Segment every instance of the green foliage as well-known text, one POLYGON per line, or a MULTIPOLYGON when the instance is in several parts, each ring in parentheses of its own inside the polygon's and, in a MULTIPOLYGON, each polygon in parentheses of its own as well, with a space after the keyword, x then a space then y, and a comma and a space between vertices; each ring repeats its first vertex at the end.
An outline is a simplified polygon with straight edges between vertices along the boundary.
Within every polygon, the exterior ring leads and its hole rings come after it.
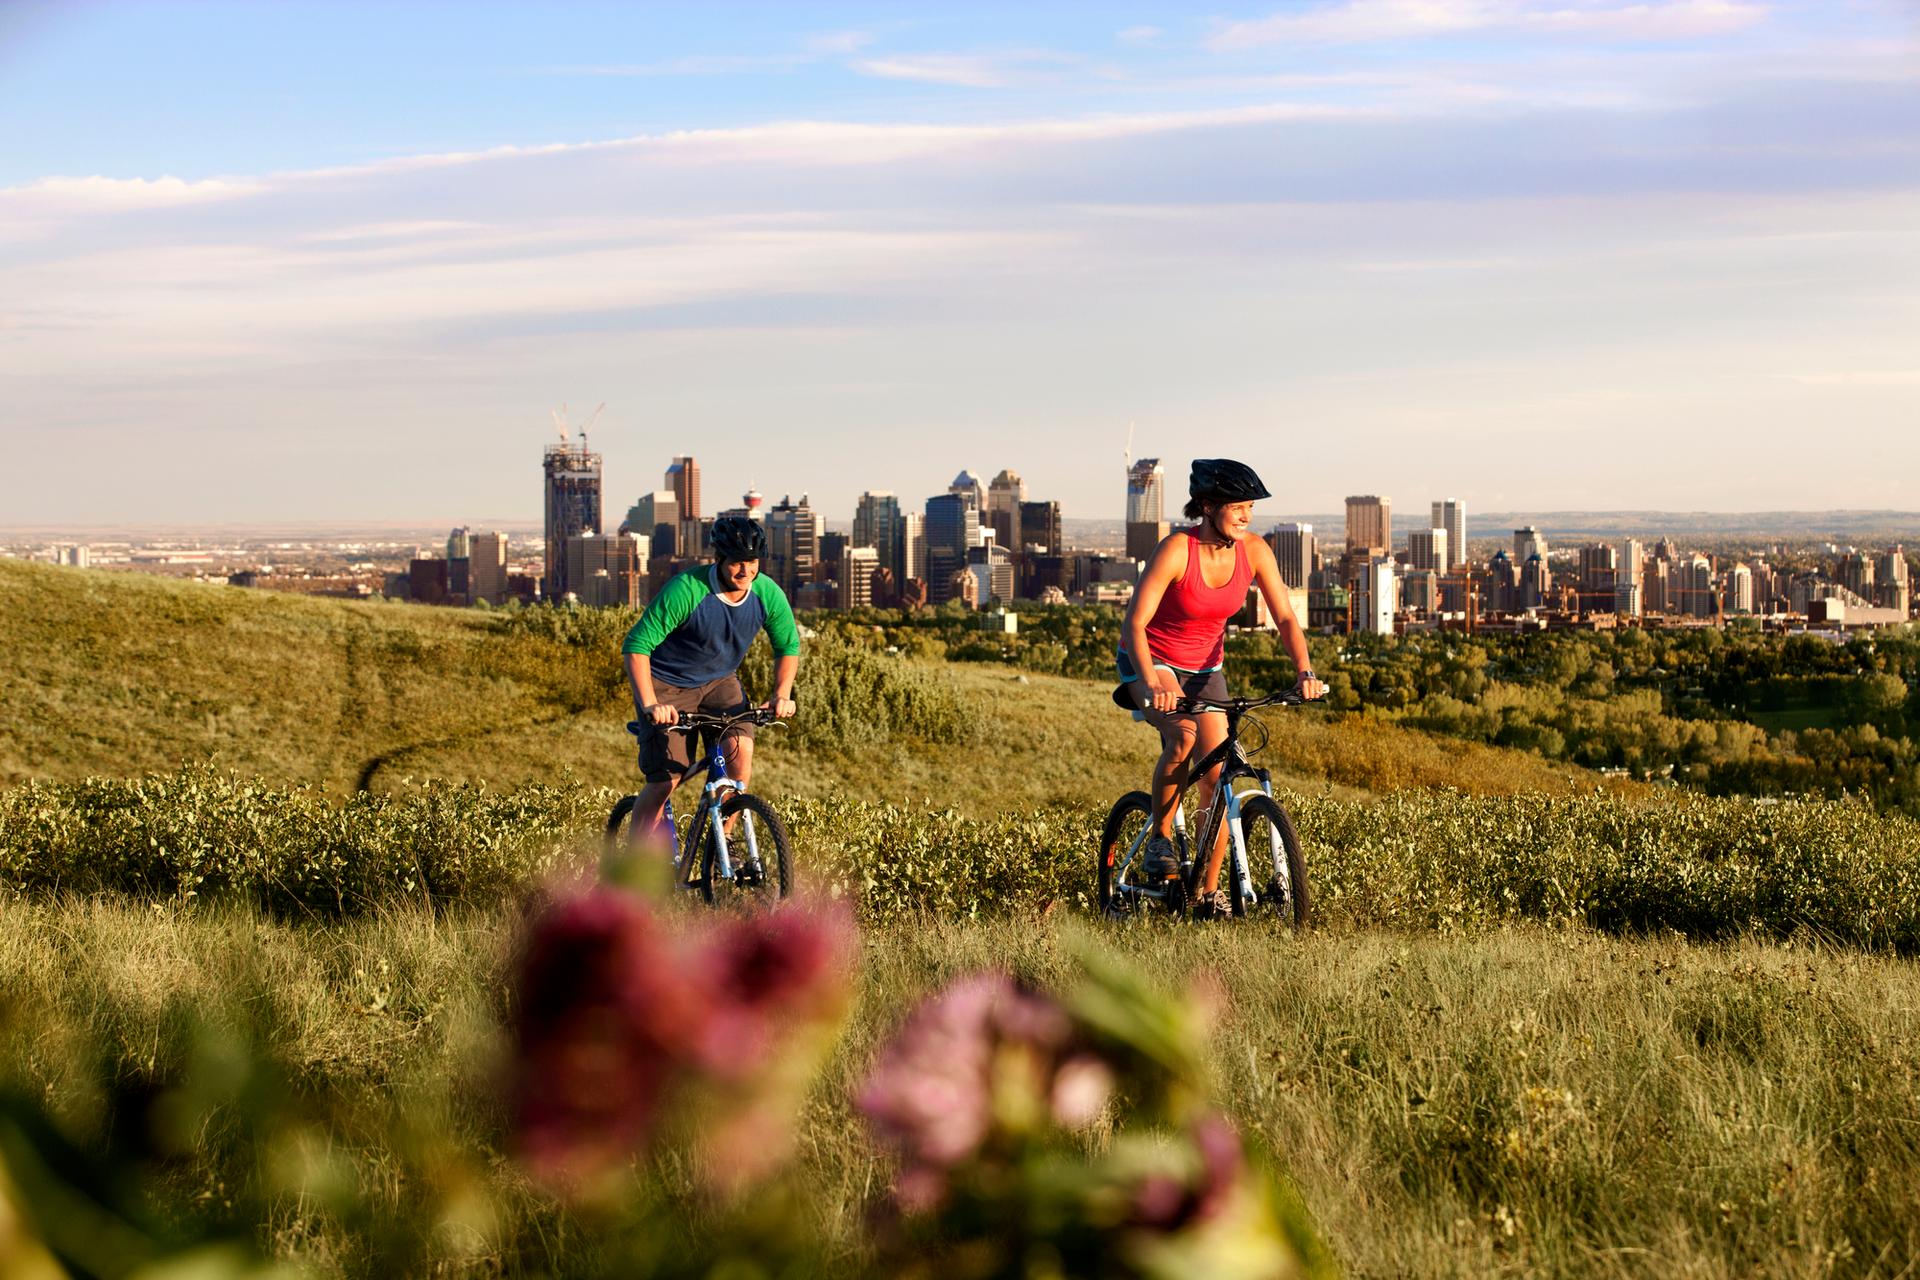
MULTIPOLYGON (((1865 947, 1920 953, 1920 823, 1837 801, 1762 803, 1690 795, 1641 804, 1606 795, 1481 797, 1431 790, 1364 802, 1292 796, 1321 916, 1361 926, 1476 929, 1522 920, 1709 938, 1802 931, 1865 947)), ((142 899, 243 897, 279 913, 353 913, 392 901, 483 902, 534 882, 590 844, 614 796, 585 788, 533 786, 502 793, 475 786, 422 786, 336 805, 311 788, 280 790, 198 769, 126 782, 38 783, 0 795, 0 877, 14 890, 128 894, 142 899)), ((1091 902, 1093 849, 1103 812, 1091 807, 1052 808, 974 820, 949 809, 831 799, 789 799, 780 805, 795 837, 801 887, 855 900, 868 921, 988 917, 1091 902)))
MULTIPOLYGON (((788 729, 780 731, 797 747, 836 751, 899 740, 945 743, 969 742, 979 734, 978 714, 937 670, 830 633, 822 633, 805 640, 794 695, 800 710, 788 729)), ((753 698, 770 697, 773 685, 773 660, 764 636, 749 651, 739 675, 753 698)))

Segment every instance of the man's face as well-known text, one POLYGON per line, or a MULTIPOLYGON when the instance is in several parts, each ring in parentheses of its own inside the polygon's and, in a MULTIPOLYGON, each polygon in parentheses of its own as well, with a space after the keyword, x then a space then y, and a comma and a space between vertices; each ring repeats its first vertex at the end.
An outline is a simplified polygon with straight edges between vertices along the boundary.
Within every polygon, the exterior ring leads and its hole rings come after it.
POLYGON ((726 589, 732 591, 747 590, 759 573, 759 559, 736 561, 721 561, 718 565, 718 577, 726 589))

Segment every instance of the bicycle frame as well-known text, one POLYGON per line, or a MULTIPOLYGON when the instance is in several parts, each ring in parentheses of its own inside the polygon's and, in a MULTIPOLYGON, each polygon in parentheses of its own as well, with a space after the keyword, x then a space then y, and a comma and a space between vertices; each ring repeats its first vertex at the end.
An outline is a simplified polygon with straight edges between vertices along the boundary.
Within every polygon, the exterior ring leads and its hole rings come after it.
MULTIPOLYGON (((1174 797, 1173 827, 1183 863, 1187 863, 1183 803, 1186 792, 1216 764, 1222 767, 1212 803, 1203 814, 1193 854, 1210 858, 1224 821, 1230 837, 1231 873, 1240 879, 1244 901, 1251 907, 1259 901, 1252 879, 1241 814, 1242 796, 1256 789, 1234 790, 1234 783, 1242 779, 1252 779, 1260 793, 1273 797, 1270 771, 1254 766, 1241 749, 1238 740, 1240 722, 1249 709, 1223 708, 1228 718, 1227 734, 1221 743, 1187 769, 1188 779, 1174 797)), ((1156 828, 1150 822, 1129 846, 1113 873, 1118 890, 1143 897, 1164 898, 1165 889, 1124 883, 1124 874, 1156 828)), ((1283 894, 1291 895, 1292 886, 1278 831, 1270 832, 1272 865, 1283 894)))
MULTIPOLYGON (((683 781, 691 781, 705 774, 706 780, 689 829, 689 860, 703 828, 710 829, 716 842, 717 858, 716 874, 722 879, 735 880, 731 846, 720 810, 728 792, 742 793, 745 789, 742 783, 728 775, 721 737, 717 736, 710 746, 706 759, 687 774, 683 781)), ((755 876, 765 874, 759 856, 757 833, 752 812, 741 814, 744 825, 746 864, 755 876)), ((663 811, 663 820, 668 830, 674 867, 680 867, 682 850, 669 792, 663 811)))

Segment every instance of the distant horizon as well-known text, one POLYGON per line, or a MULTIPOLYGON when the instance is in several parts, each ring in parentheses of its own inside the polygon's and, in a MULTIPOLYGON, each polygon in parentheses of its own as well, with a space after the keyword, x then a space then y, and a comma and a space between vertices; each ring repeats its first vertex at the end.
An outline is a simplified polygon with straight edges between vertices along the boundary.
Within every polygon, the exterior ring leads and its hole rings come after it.
MULTIPOLYGON (((1910 531, 1920 537, 1920 510, 1861 508, 1720 511, 1598 508, 1588 510, 1475 512, 1467 508, 1467 525, 1471 538, 1495 538, 1529 524, 1548 532, 1627 536, 1637 530, 1604 528, 1636 521, 1651 526, 1638 531, 1652 535, 1669 532, 1706 536, 1776 536, 1799 539, 1910 531), (1699 529, 1698 522, 1725 521, 1732 527, 1722 531, 1699 529)), ((165 522, 0 526, 0 543, 76 539, 87 536, 110 541, 125 538, 207 538, 231 536, 255 539, 338 540, 387 535, 401 541, 444 538, 454 527, 499 531, 518 536, 541 536, 544 524, 539 518, 359 521, 239 521, 180 524, 165 522)), ((1344 513, 1324 512, 1267 515, 1256 506, 1255 529, 1262 534, 1280 523, 1309 523, 1317 529, 1344 530, 1344 513)), ((1078 516, 1062 513, 1064 528, 1124 527, 1124 516, 1078 516)), ((816 507, 831 531, 845 531, 851 520, 816 507)), ((1409 529, 1428 526, 1401 518, 1401 510, 1394 510, 1396 540, 1409 529)), ((615 518, 604 522, 603 533, 619 527, 615 518)), ((1173 512, 1172 528, 1185 523, 1173 512)))

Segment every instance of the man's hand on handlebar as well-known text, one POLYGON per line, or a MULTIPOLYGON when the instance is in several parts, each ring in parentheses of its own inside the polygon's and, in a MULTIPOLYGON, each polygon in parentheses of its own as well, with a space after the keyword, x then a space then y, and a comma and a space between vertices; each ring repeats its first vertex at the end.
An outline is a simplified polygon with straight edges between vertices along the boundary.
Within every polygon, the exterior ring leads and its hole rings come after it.
POLYGON ((781 697, 777 695, 768 699, 763 705, 763 709, 772 714, 775 718, 780 719, 790 718, 796 713, 797 707, 795 700, 790 697, 781 697))
POLYGON ((677 723, 680 717, 678 709, 670 705, 659 703, 643 708, 643 713, 650 722, 657 726, 668 726, 677 723))

